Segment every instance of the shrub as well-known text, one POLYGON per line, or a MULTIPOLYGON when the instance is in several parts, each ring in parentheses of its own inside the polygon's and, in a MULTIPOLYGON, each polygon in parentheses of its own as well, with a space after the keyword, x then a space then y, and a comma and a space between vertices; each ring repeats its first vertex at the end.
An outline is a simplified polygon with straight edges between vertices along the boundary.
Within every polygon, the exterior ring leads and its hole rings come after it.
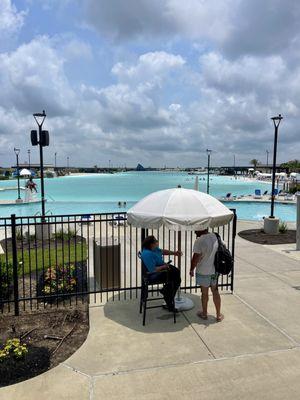
POLYGON ((14 339, 8 339, 0 351, 0 362, 2 362, 12 357, 16 359, 22 359, 28 352, 27 345, 23 343, 21 343, 20 339, 16 338, 12 338, 14 339))
POLYGON ((11 290, 13 279, 13 267, 11 263, 7 263, 0 259, 0 300, 6 300, 10 297, 9 296, 11 290))
POLYGON ((67 231, 59 230, 59 231, 53 234, 53 238, 63 240, 68 240, 72 239, 76 237, 76 231, 71 229, 70 229, 67 231))
POLYGON ((300 191, 300 184, 296 184, 298 185, 295 185, 289 189, 289 193, 294 194, 299 191, 300 191))
POLYGON ((74 263, 69 265, 66 265, 54 267, 51 267, 47 269, 44 274, 43 285, 42 291, 44 295, 50 294, 69 293, 73 292, 76 286, 77 282, 75 275, 75 267, 74 263))
POLYGON ((285 221, 280 221, 279 226, 279 232, 282 234, 286 233, 288 229, 287 224, 285 221))

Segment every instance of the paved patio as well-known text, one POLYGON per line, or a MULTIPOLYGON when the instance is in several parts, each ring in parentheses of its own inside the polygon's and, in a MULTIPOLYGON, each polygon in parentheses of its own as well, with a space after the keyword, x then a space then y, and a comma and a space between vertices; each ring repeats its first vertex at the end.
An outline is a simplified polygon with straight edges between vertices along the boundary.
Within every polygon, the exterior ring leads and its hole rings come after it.
MULTIPOLYGON (((234 295, 224 293, 222 297, 225 320, 219 324, 214 321, 212 300, 209 308, 211 315, 208 321, 201 321, 195 315, 195 309, 179 315, 177 325, 173 324, 172 317, 163 310, 155 309, 148 312, 147 325, 143 328, 138 311, 137 300, 108 303, 90 308, 90 331, 87 340, 77 352, 62 364, 46 373, 23 383, 0 389, 0 399, 10 400, 61 399, 201 399, 281 399, 299 398, 300 388, 299 372, 300 368, 300 289, 300 265, 298 255, 286 253, 284 248, 278 249, 247 242, 237 237, 237 257, 234 295)), ((256 224, 243 222, 238 224, 241 230, 256 224)), ((197 305, 199 301, 199 294, 192 294, 192 298, 197 305)))

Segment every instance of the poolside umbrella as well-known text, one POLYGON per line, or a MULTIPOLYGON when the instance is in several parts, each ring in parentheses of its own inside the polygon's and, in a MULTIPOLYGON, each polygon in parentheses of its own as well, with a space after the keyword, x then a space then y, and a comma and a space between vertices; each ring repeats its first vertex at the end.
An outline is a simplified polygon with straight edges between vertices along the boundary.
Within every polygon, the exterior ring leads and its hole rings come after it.
MULTIPOLYGON (((128 210, 128 222, 136 227, 157 229, 165 225, 169 230, 174 230, 178 232, 178 243, 179 251, 181 246, 181 231, 186 231, 203 230, 209 227, 215 227, 227 224, 233 217, 233 212, 215 198, 207 194, 190 189, 178 188, 174 188, 155 192, 145 197, 128 210)), ((186 310, 193 307, 193 303, 190 299, 181 297, 179 291, 176 300, 176 307, 182 310, 186 310)), ((181 261, 179 256, 178 264, 180 269, 181 261)))
POLYGON ((20 171, 20 176, 31 176, 31 171, 25 168, 20 171))
POLYGON ((179 231, 190 231, 206 229, 206 228, 219 226, 227 224, 233 217, 233 212, 231 211, 217 199, 205 193, 190 189, 178 188, 174 188, 155 192, 145 197, 128 210, 128 222, 136 227, 157 229, 164 225, 169 229, 179 231))

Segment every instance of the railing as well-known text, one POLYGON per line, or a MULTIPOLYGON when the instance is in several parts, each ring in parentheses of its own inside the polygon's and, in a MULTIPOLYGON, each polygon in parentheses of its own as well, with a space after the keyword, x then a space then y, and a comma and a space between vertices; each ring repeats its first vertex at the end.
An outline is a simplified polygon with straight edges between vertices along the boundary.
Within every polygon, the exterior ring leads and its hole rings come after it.
MULTIPOLYGON (((46 215, 43 221, 40 216, 0 218, 0 308, 2 312, 13 312, 18 315, 21 310, 66 306, 79 302, 91 302, 96 303, 111 300, 138 298, 141 278, 139 254, 143 230, 127 225, 127 213, 111 213, 109 214, 65 215, 46 215)), ((148 230, 148 234, 155 234, 162 248, 175 250, 180 246, 183 253, 181 258, 173 259, 173 263, 181 269, 182 291, 188 292, 197 291, 198 289, 189 273, 193 244, 195 237, 193 232, 183 232, 179 234, 163 227, 158 230, 148 230)), ((234 256, 234 251, 236 228, 236 215, 230 223, 217 229, 234 256)), ((220 278, 219 285, 221 290, 233 290, 234 271, 230 276, 220 278)))

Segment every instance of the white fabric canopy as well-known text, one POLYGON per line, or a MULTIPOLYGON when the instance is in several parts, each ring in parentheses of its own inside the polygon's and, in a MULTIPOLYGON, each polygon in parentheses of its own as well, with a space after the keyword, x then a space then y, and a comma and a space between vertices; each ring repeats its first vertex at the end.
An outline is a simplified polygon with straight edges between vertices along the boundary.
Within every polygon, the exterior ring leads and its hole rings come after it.
POLYGON ((20 176, 31 176, 31 171, 25 168, 20 171, 20 176))
POLYGON ((233 212, 215 198, 207 194, 189 189, 175 188, 155 192, 145 197, 128 210, 128 222, 136 227, 149 228, 155 229, 164 225, 169 229, 177 231, 183 230, 188 231, 205 229, 208 227, 214 227, 227 224, 233 217, 233 212))

